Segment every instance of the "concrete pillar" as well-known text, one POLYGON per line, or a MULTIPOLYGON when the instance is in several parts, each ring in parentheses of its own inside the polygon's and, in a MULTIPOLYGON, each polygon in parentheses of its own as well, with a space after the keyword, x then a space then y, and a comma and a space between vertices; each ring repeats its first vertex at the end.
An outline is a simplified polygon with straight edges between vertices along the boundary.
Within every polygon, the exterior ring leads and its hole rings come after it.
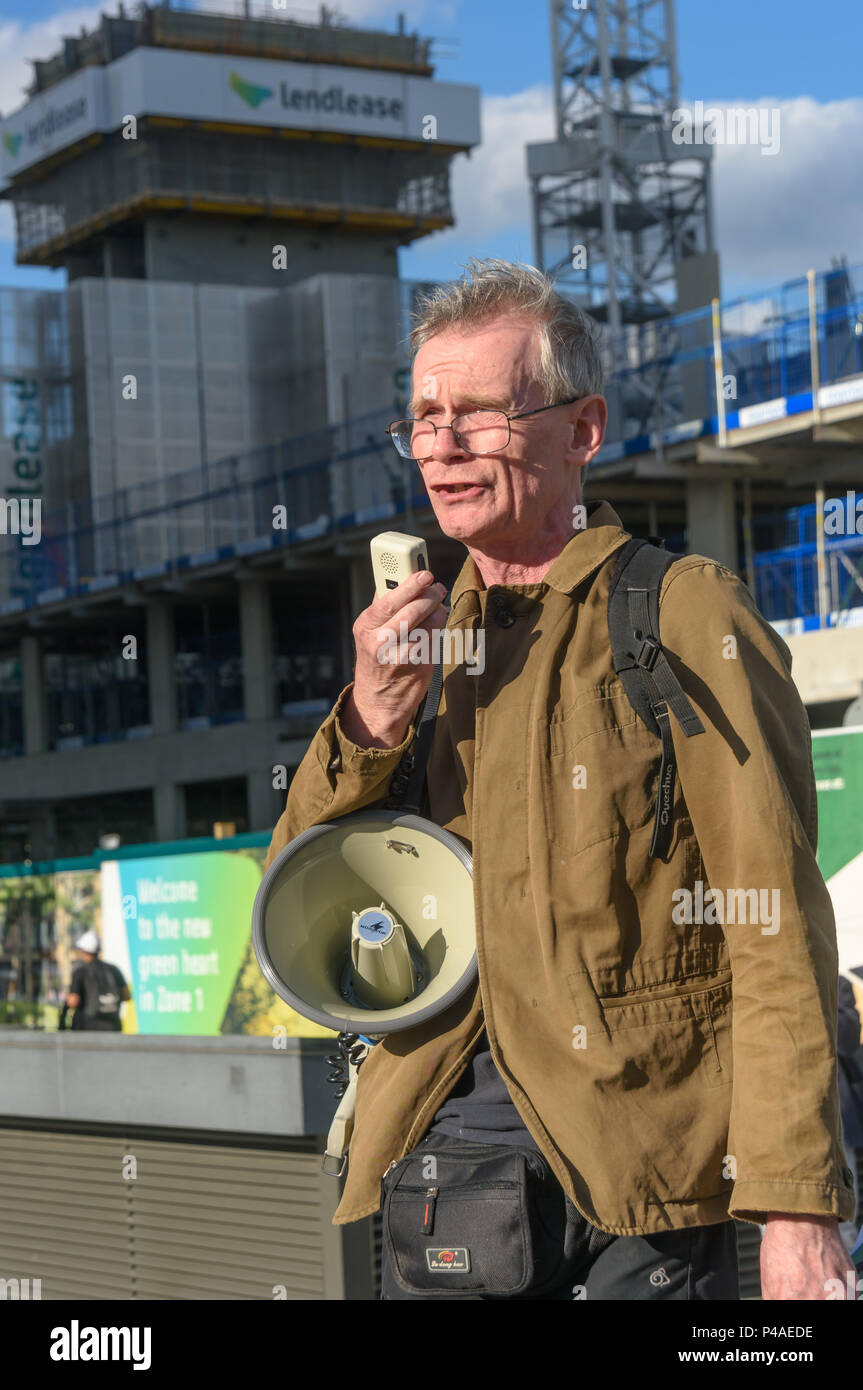
POLYGON ((170 841, 184 838, 186 833, 185 805, 182 787, 174 782, 159 781, 153 788, 155 828, 157 841, 170 841))
POLYGON ((48 751, 48 716, 44 675, 44 658, 42 640, 38 635, 27 634, 20 641, 20 656, 22 683, 23 717, 25 754, 30 755, 48 751))
POLYGON ((150 724, 154 735, 174 732, 177 728, 177 698, 175 668, 175 643, 173 610, 171 604, 162 598, 155 598, 147 601, 147 653, 150 724))
POLYGON ((245 719, 250 721, 274 718, 275 713, 275 695, 273 633, 269 588, 265 580, 249 579, 239 583, 239 605, 243 670, 245 719))
POLYGON ((736 572, 738 568, 735 500, 733 479, 687 479, 686 486, 687 548, 689 553, 706 555, 736 572))
POLYGON ((277 765, 280 754, 278 750, 274 755, 273 762, 266 767, 247 774, 247 801, 249 830, 254 831, 272 830, 285 807, 286 791, 274 789, 272 767, 277 765))

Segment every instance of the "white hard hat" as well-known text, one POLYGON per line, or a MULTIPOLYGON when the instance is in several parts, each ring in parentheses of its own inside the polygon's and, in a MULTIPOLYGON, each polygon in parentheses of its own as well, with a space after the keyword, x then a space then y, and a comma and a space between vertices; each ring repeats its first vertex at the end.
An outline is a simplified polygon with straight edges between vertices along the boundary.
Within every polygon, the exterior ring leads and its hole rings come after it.
POLYGON ((99 953, 100 945, 99 937, 95 931, 89 930, 82 935, 75 944, 77 949, 88 953, 95 954, 99 953))

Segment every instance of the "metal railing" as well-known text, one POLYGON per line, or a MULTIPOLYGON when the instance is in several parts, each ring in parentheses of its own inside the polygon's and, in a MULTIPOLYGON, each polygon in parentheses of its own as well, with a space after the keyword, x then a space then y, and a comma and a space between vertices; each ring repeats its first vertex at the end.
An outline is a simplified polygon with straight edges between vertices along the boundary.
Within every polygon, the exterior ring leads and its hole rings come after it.
POLYGON ((608 336, 601 343, 609 374, 608 393, 619 404, 619 430, 606 441, 611 447, 641 439, 654 431, 673 430, 693 420, 708 420, 721 438, 730 418, 749 407, 784 398, 791 398, 863 373, 863 266, 841 267, 786 282, 776 290, 706 307, 638 329, 625 329, 615 340, 608 336))
POLYGON ((312 146, 266 138, 253 142, 221 133, 212 139, 173 129, 166 136, 151 130, 136 141, 130 153, 128 141, 105 142, 96 152, 84 153, 74 166, 63 166, 45 176, 37 188, 19 190, 13 198, 19 251, 27 254, 57 238, 69 235, 102 219, 106 205, 118 209, 181 200, 183 206, 194 206, 196 199, 272 215, 289 210, 330 208, 345 213, 453 220, 449 181, 450 155, 424 150, 420 167, 416 152, 362 148, 360 156, 348 160, 338 146, 312 146))
POLYGON ((787 513, 784 519, 791 543, 755 554, 755 596, 760 610, 769 621, 816 620, 829 626, 856 624, 863 620, 863 535, 855 533, 824 537, 824 568, 821 574, 816 534, 817 506, 809 505, 787 513), (823 584, 823 595, 819 594, 819 584, 823 584))
MULTIPOLYGON (((33 603, 50 601, 50 594, 82 586, 104 587, 121 576, 138 578, 254 549, 297 544, 428 504, 417 466, 400 460, 384 435, 395 409, 391 406, 333 427, 167 478, 162 495, 153 500, 153 485, 142 485, 71 504, 57 512, 43 512, 40 578, 31 582, 29 596, 0 603, 0 612, 15 612, 33 603)), ((29 554, 16 535, 2 537, 0 567, 7 566, 19 589, 28 584, 19 572, 21 556, 29 554)))

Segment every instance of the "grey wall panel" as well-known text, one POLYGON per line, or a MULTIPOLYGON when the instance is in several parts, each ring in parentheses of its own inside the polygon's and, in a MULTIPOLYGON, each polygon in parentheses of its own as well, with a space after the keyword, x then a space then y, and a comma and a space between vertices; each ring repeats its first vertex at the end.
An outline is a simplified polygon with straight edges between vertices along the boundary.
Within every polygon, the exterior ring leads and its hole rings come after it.
POLYGON ((77 1121, 94 1125, 150 1126, 279 1137, 322 1135, 327 1131, 335 1107, 324 1058, 332 1049, 332 1040, 285 1038, 285 1050, 275 1050, 269 1038, 246 1036, 206 1038, 87 1033, 42 1033, 24 1029, 0 1031, 0 1116, 13 1123, 18 1119, 77 1121))

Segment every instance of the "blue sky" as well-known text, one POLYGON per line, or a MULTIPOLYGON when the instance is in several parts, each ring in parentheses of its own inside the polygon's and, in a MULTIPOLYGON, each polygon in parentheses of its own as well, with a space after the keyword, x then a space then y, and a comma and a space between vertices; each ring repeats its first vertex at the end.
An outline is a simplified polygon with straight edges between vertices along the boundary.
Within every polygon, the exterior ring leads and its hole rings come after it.
MULTIPOLYGON (((677 28, 681 99, 716 103, 775 103, 782 111, 782 148, 776 159, 763 159, 759 150, 716 148, 714 162, 718 236, 725 296, 770 286, 844 253, 852 265, 863 263, 863 76, 863 0, 696 0, 677 0, 677 28)), ((336 8, 358 23, 393 30, 398 9, 406 12, 409 29, 441 39, 436 74, 440 79, 476 83, 482 92, 483 147, 454 161, 453 189, 457 226, 400 252, 400 270, 405 277, 454 278, 469 255, 497 255, 533 261, 524 155, 525 140, 552 139, 549 18, 546 0, 342 0, 336 8)), ((0 22, 0 111, 18 107, 29 72, 23 57, 44 56, 58 47, 56 36, 91 24, 98 6, 70 5, 62 0, 4 0, 0 22)), ((15 267, 11 242, 0 239, 0 284, 62 284, 62 274, 15 267)), ((233 9, 232 0, 220 0, 213 8, 233 9)), ((9 237, 8 220, 0 224, 9 237)))

